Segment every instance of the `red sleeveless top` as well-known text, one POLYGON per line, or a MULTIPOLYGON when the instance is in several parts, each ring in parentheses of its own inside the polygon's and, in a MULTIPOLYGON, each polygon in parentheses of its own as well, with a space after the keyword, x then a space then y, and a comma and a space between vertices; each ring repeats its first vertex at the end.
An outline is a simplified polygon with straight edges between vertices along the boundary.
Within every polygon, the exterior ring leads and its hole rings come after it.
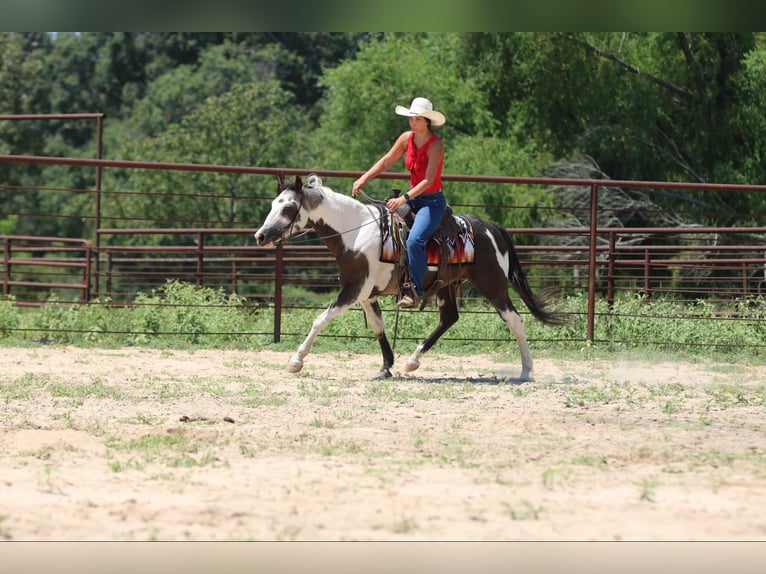
MULTIPOLYGON (((422 147, 417 148, 414 143, 414 132, 412 132, 408 142, 405 160, 405 164, 410 174, 410 188, 414 187, 425 178, 428 164, 428 150, 431 144, 439 138, 433 133, 422 147)), ((443 165, 443 156, 438 166, 434 183, 423 193, 434 193, 442 190, 442 182, 441 178, 443 165)))

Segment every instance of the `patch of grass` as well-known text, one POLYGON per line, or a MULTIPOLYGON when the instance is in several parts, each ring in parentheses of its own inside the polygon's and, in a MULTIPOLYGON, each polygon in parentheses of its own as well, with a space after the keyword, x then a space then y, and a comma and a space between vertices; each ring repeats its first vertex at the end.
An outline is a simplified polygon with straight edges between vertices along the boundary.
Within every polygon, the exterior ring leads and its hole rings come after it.
POLYGON ((288 398, 278 393, 273 392, 267 385, 250 382, 245 384, 240 393, 240 398, 238 402, 247 406, 282 406, 288 403, 288 398))
POLYGON ((592 467, 596 467, 606 464, 606 457, 603 455, 583 455, 575 458, 571 460, 571 464, 582 465, 592 467))
POLYGON ((321 418, 316 415, 309 424, 311 426, 317 428, 323 428, 332 429, 337 426, 333 421, 329 421, 321 418))
POLYGON ((724 408, 746 406, 764 406, 766 398, 766 387, 761 385, 753 389, 737 384, 724 383, 715 385, 708 386, 703 390, 710 398, 712 404, 720 408, 724 408))
POLYGON ((7 515, 0 515, 0 539, 5 540, 12 540, 13 538, 11 531, 3 524, 7 519, 7 515))
POLYGON ((658 481, 654 478, 642 478, 637 484, 640 491, 639 499, 642 501, 651 502, 656 502, 656 488, 658 485, 658 481))
POLYGON ((180 432, 162 434, 149 434, 136 438, 128 440, 113 436, 106 440, 107 448, 132 455, 126 462, 116 460, 109 463, 111 469, 116 472, 129 468, 141 469, 152 463, 159 462, 171 467, 181 467, 204 466, 214 464, 220 460, 216 455, 210 452, 199 453, 201 449, 209 445, 199 439, 191 438, 180 432))
POLYGON ((418 524, 414 519, 410 517, 404 516, 394 523, 391 527, 391 532, 398 534, 405 534, 413 532, 418 529, 418 524))
POLYGON ((119 419, 118 423, 119 422, 124 424, 141 425, 152 426, 156 426, 162 423, 164 419, 160 417, 140 412, 131 417, 119 419))
POLYGON ((400 387, 397 383, 388 381, 375 381, 366 384, 364 390, 364 397, 377 400, 386 403, 392 402, 402 404, 406 403, 412 399, 411 391, 400 387))
POLYGON ((49 416, 53 420, 63 420, 65 423, 65 428, 70 429, 75 429, 75 423, 71 413, 72 412, 66 411, 62 413, 54 413, 49 416))
POLYGON ((417 386, 410 391, 411 398, 426 400, 447 400, 451 401, 462 400, 469 394, 477 392, 477 385, 464 382, 448 382, 446 383, 428 383, 417 386))
POLYGON ((126 397, 120 389, 104 384, 100 378, 95 378, 89 383, 82 384, 78 383, 50 382, 47 386, 48 390, 53 397, 58 398, 67 398, 77 400, 82 400, 86 398, 94 398, 120 400, 126 397))
POLYGON ((474 451, 472 448, 474 443, 470 438, 464 435, 456 433, 451 433, 444 436, 439 442, 439 447, 437 453, 437 459, 441 464, 452 465, 456 465, 461 468, 474 468, 479 464, 473 460, 474 451))
POLYGON ((560 479, 564 477, 564 473, 560 469, 556 468, 548 468, 543 471, 541 478, 543 485, 546 489, 551 490, 554 486, 560 479))
POLYGON ((678 399, 669 399, 671 400, 666 400, 661 403, 660 409, 664 414, 671 415, 682 410, 683 402, 678 399))
POLYGON ((364 447, 353 440, 337 439, 331 436, 323 435, 319 435, 307 432, 303 432, 297 438, 296 442, 293 447, 294 450, 319 454, 324 456, 353 455, 363 453, 370 455, 370 451, 365 451, 364 447))
POLYGON ((571 408, 579 408, 613 403, 621 397, 620 388, 610 383, 609 385, 590 385, 583 387, 570 389, 564 398, 564 406, 571 408))
POLYGON ((344 397, 349 394, 348 389, 340 387, 337 383, 317 383, 302 378, 298 383, 299 394, 307 398, 312 401, 317 401, 322 404, 329 405, 332 399, 344 397))
POLYGON ((7 401, 14 400, 26 400, 32 397, 34 393, 50 385, 51 379, 48 375, 42 374, 27 373, 18 378, 7 381, 0 382, 0 396, 7 401))
POLYGON ((503 507, 510 518, 515 521, 539 520, 542 509, 540 506, 537 506, 527 500, 523 500, 520 506, 516 505, 514 506, 507 502, 502 502, 503 507))
POLYGON ((193 392, 189 387, 176 381, 164 381, 166 382, 161 382, 156 390, 158 398, 161 400, 173 399, 192 396, 193 392))

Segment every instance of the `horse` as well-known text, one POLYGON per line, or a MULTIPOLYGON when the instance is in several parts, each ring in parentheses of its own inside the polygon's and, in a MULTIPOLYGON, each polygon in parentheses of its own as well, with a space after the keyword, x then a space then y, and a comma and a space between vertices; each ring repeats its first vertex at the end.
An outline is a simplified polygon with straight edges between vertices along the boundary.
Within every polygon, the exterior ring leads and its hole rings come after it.
MULTIPOLYGON (((348 195, 336 192, 324 185, 319 175, 310 174, 305 185, 297 175, 291 183, 279 175, 277 197, 273 200, 269 214, 254 235, 258 246, 271 247, 297 234, 313 230, 335 258, 339 272, 340 290, 335 299, 314 321, 310 331, 288 363, 287 370, 293 373, 300 371, 316 337, 330 321, 358 303, 362 308, 382 350, 383 364, 374 379, 391 378, 394 355, 386 334, 385 326, 378 297, 388 295, 396 295, 399 287, 398 263, 381 260, 382 234, 380 222, 389 216, 383 202, 364 203, 348 195)), ((505 228, 472 215, 462 215, 473 229, 475 261, 471 265, 449 264, 438 279, 443 282, 436 292, 436 303, 440 312, 439 324, 404 363, 404 371, 409 372, 417 370, 424 355, 459 318, 456 287, 466 280, 470 281, 494 307, 517 341, 521 359, 520 382, 534 381, 533 361, 526 338, 523 321, 508 295, 509 284, 513 287, 534 317, 548 325, 559 325, 564 322, 560 313, 548 309, 550 294, 532 293, 509 234, 505 228)), ((429 265, 425 280, 426 287, 436 279, 437 270, 429 265)))

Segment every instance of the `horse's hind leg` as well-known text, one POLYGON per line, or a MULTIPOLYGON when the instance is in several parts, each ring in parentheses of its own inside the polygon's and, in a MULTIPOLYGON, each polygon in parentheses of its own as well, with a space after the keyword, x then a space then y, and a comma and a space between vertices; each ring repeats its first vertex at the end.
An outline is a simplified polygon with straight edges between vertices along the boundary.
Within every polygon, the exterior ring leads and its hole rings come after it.
POLYGON ((405 364, 405 371, 413 371, 420 367, 420 361, 423 356, 438 340, 459 318, 455 293, 452 287, 448 285, 440 289, 437 294, 436 301, 440 311, 440 321, 436 328, 416 349, 405 364))
POLYGON ((375 375, 374 379, 380 379, 389 378, 392 376, 390 369, 393 365, 394 358, 393 351, 387 338, 381 309, 378 301, 361 301, 361 305, 380 345, 383 356, 383 364, 379 372, 375 375))
POLYGON ((532 382, 535 380, 532 374, 533 368, 533 361, 526 338, 523 320, 509 299, 506 299, 505 305, 500 306, 496 306, 496 310, 504 321, 515 338, 519 346, 522 368, 520 376, 520 380, 526 382, 532 382))

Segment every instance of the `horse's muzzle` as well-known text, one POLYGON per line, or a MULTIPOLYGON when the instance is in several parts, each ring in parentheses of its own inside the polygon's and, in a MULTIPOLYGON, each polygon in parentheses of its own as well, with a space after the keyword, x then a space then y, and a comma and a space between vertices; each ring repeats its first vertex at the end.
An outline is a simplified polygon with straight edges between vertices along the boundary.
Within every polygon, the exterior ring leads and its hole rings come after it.
POLYGON ((254 235, 254 237, 258 246, 263 247, 273 246, 281 240, 283 235, 281 231, 272 227, 270 228, 260 228, 254 235))
POLYGON ((266 243, 265 234, 260 230, 258 230, 254 235, 255 240, 257 245, 262 247, 266 245, 266 243))

